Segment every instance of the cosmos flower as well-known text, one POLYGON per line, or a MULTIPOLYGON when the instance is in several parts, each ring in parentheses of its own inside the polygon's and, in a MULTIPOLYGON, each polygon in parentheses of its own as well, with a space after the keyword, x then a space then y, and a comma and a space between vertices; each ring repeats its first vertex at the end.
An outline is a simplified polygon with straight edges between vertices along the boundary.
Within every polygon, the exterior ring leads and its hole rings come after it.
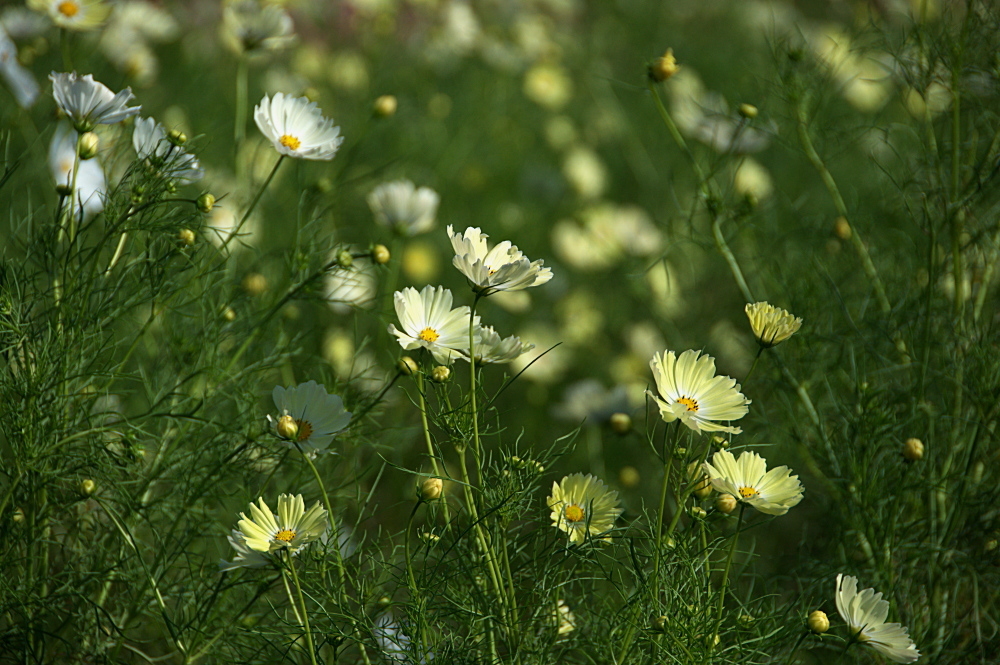
POLYGON ((79 133, 92 131, 97 124, 115 124, 139 113, 142 107, 127 107, 127 103, 134 98, 130 88, 114 93, 101 83, 94 81, 92 75, 78 76, 76 72, 68 73, 52 72, 49 77, 53 84, 53 94, 59 108, 67 115, 79 133))
POLYGON ((315 103, 304 97, 291 97, 277 92, 271 99, 266 95, 254 109, 254 119, 259 129, 280 154, 302 159, 331 161, 344 140, 339 134, 340 126, 334 126, 332 120, 324 117, 315 103))
POLYGON ((61 122, 56 127, 49 149, 49 162, 50 170, 57 185, 67 187, 67 192, 73 183, 73 165, 78 162, 75 184, 76 190, 73 199, 73 209, 77 212, 82 212, 84 220, 89 219, 104 210, 104 199, 107 189, 105 174, 97 158, 86 160, 78 160, 77 155, 78 133, 67 123, 61 122))
POLYGON ((248 547, 246 543, 246 538, 242 532, 234 529, 227 538, 236 552, 234 559, 230 563, 224 560, 220 561, 220 572, 225 572, 241 568, 257 568, 265 566, 269 564, 271 560, 265 553, 254 550, 248 547))
POLYGON ((770 348, 786 340, 800 329, 803 319, 795 317, 785 310, 771 305, 765 301, 745 305, 745 311, 750 323, 754 336, 761 347, 770 348))
POLYGON ((710 479, 713 488, 720 493, 732 496, 738 501, 748 504, 761 512, 772 515, 782 515, 802 500, 803 488, 797 476, 792 476, 786 466, 777 467, 768 471, 765 460, 754 452, 744 451, 737 460, 730 451, 722 450, 714 454, 711 463, 705 463, 704 468, 710 479))
POLYGON ((552 493, 547 500, 547 504, 550 509, 553 526, 567 533, 572 544, 580 544, 589 537, 611 540, 607 534, 614 526, 614 522, 621 513, 617 491, 610 491, 602 481, 589 474, 576 473, 566 476, 558 483, 553 482, 552 493))
POLYGON ((746 415, 750 401, 740 391, 740 386, 733 378, 715 375, 715 363, 712 357, 693 350, 685 350, 678 358, 673 351, 655 354, 650 364, 656 383, 659 396, 647 391, 648 395, 656 401, 663 421, 670 422, 680 419, 682 423, 693 430, 706 432, 721 431, 736 434, 741 432, 741 428, 723 425, 717 421, 730 421, 739 419, 746 415))
POLYGON ((311 380, 292 387, 275 386, 272 392, 272 397, 279 413, 278 417, 267 416, 268 421, 275 432, 288 442, 288 446, 301 448, 305 452, 322 452, 327 450, 335 435, 347 427, 350 422, 352 414, 345 409, 340 396, 328 394, 324 386, 311 380))
POLYGON ((133 145, 138 155, 155 171, 179 184, 188 184, 199 180, 204 176, 204 172, 195 156, 168 140, 164 127, 151 118, 138 118, 135 122, 133 133, 133 145))
POLYGON ((71 30, 82 31, 93 29, 100 26, 108 18, 112 7, 102 0, 28 0, 28 6, 36 11, 47 14, 58 27, 71 30))
POLYGON ((237 526, 245 541, 246 548, 258 552, 274 552, 278 550, 286 549, 294 555, 310 543, 320 537, 328 525, 327 512, 318 502, 306 512, 302 495, 281 494, 278 498, 278 513, 274 515, 261 497, 258 501, 258 505, 251 503, 250 509, 252 517, 248 518, 242 512, 237 526))
POLYGON ((294 26, 291 18, 287 12, 277 4, 260 2, 256 0, 233 0, 225 3, 223 11, 223 40, 237 52, 251 54, 284 49, 292 45, 295 41, 294 26))
POLYGON ((432 189, 425 187, 416 188, 414 184, 408 180, 400 180, 381 184, 368 195, 367 200, 377 223, 392 230, 396 234, 403 236, 413 236, 428 231, 433 227, 440 199, 439 195, 432 189))
POLYGON ((465 275, 473 290, 482 295, 488 295, 500 291, 515 291, 547 283, 552 277, 551 268, 543 268, 543 260, 529 261, 518 248, 508 241, 504 241, 490 249, 487 243, 488 236, 478 228, 467 228, 463 234, 454 233, 451 224, 446 228, 456 255, 452 263, 465 275))
POLYGON ((533 344, 521 342, 520 338, 516 336, 509 336, 505 338, 501 338, 492 327, 484 326, 480 328, 481 338, 477 344, 474 351, 477 364, 498 364, 511 362, 523 354, 534 348, 533 344))
MULTIPOLYGON (((454 359, 467 357, 469 347, 470 307, 464 306, 452 309, 453 295, 448 289, 427 285, 420 293, 410 286, 394 293, 395 310, 402 326, 402 331, 390 324, 387 331, 396 336, 404 350, 427 348, 439 364, 450 364, 454 359)), ((481 340, 478 315, 472 322, 474 328, 473 343, 478 345, 481 340)))
POLYGON ((0 75, 17 101, 18 105, 24 108, 29 108, 33 105, 39 94, 39 86, 32 73, 20 65, 18 61, 16 46, 7 33, 2 24, 0 24, 0 75))
POLYGON ((895 663, 911 663, 917 660, 921 655, 908 635, 907 628, 898 623, 886 623, 890 603, 882 598, 882 593, 876 593, 872 587, 858 592, 858 582, 856 577, 838 574, 836 604, 839 613, 847 624, 855 640, 863 645, 871 647, 895 663))

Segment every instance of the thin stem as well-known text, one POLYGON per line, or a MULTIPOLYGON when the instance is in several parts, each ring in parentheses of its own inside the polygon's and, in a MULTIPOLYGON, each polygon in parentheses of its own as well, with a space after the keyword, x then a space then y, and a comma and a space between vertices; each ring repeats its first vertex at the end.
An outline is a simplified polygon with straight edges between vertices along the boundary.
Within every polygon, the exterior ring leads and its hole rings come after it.
POLYGON ((236 77, 236 89, 234 131, 234 154, 235 164, 237 175, 243 170, 239 160, 239 152, 245 137, 246 118, 248 103, 248 65, 246 56, 242 55, 238 58, 236 77))
POLYGON ((309 455, 305 453, 301 447, 295 442, 296 447, 311 470, 320 489, 330 522, 330 527, 333 540, 334 559, 342 592, 344 591, 345 586, 345 577, 344 566, 340 550, 339 539, 339 531, 331 502, 322 479, 315 465, 309 455))
POLYGON ((264 192, 274 177, 279 167, 287 155, 279 155, 279 156, 274 166, 260 188, 238 224, 232 231, 223 243, 220 249, 224 252, 233 238, 237 237, 238 234, 255 208, 264 192))
POLYGON ((416 607, 415 612, 418 624, 416 637, 418 650, 422 657, 424 653, 424 638, 425 634, 423 605, 413 568, 410 543, 413 521, 416 514, 423 501, 419 500, 416 504, 410 514, 404 534, 404 550, 408 581, 410 588, 411 598, 416 607))
POLYGON ((746 508, 746 504, 741 502, 736 531, 734 533, 727 558, 722 581, 720 587, 717 608, 717 614, 713 631, 709 638, 710 640, 709 644, 714 648, 714 638, 718 633, 722 620, 725 596, 728 588, 730 574, 733 560, 746 508))
POLYGON ((764 346, 759 346, 758 351, 751 366, 747 373, 742 382, 744 387, 752 374, 764 350, 764 346))
MULTIPOLYGON (((420 414, 423 432, 428 455, 431 461, 432 468, 435 476, 443 478, 430 432, 425 395, 425 384, 422 372, 418 371, 415 375, 417 384, 420 414)), ((450 511, 446 496, 442 502, 443 515, 446 528, 450 528, 450 511)))
POLYGON ((295 600, 287 583, 287 577, 284 572, 284 566, 282 569, 283 576, 290 603, 295 611, 296 619, 303 628, 306 636, 307 647, 312 665, 317 665, 315 650, 308 617, 308 612, 305 603, 305 601, 292 557, 289 555, 284 559, 292 573, 293 580, 301 606, 301 615, 295 600))
POLYGON ((470 391, 470 406, 474 429, 474 450, 477 461, 481 459, 480 437, 478 420, 477 399, 476 371, 475 358, 475 342, 474 338, 475 326, 475 313, 478 302, 481 297, 481 293, 476 293, 470 312, 469 335, 470 391))

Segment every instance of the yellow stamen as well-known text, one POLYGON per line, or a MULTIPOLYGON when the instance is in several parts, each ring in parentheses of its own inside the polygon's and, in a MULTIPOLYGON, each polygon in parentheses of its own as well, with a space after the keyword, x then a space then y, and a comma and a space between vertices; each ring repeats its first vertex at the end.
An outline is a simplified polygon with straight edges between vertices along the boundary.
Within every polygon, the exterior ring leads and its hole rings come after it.
POLYGON ((583 521, 585 517, 585 511, 580 506, 574 505, 568 505, 564 511, 564 516, 567 521, 575 523, 583 521))
POLYGON ((72 0, 65 0, 58 5, 57 6, 57 11, 64 16, 68 18, 72 18, 78 14, 80 9, 80 5, 72 0))
POLYGON ((430 327, 427 327, 421 331, 418 335, 419 339, 430 342, 434 342, 438 340, 440 336, 437 331, 430 327))
POLYGON ((682 404, 687 407, 687 411, 698 411, 699 407, 698 403, 696 399, 685 396, 677 399, 677 403, 682 404))
POLYGON ((741 496, 745 499, 751 499, 756 497, 760 494, 754 487, 745 486, 738 489, 741 496))
POLYGON ((301 140, 294 136, 285 134, 280 137, 279 142, 282 146, 286 147, 292 150, 297 150, 301 145, 301 140))
POLYGON ((291 542, 295 538, 296 532, 290 529, 283 529, 273 536, 275 539, 286 543, 291 542))
POLYGON ((296 422, 298 426, 298 432, 297 441, 301 442, 306 440, 313 434, 313 426, 307 421, 301 420, 296 422))

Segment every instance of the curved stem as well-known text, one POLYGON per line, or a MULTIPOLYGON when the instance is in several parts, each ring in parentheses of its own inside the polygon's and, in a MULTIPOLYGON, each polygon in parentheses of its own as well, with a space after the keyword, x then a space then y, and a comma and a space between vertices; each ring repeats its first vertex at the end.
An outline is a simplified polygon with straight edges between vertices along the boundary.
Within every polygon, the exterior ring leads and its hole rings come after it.
POLYGON ((240 221, 223 243, 220 250, 225 251, 229 244, 238 234, 255 208, 264 192, 274 177, 279 167, 287 155, 279 155, 278 159, 249 206, 240 221))
POLYGON ((728 589, 729 579, 736 547, 740 533, 746 508, 746 504, 741 502, 736 531, 733 535, 732 540, 727 558, 722 581, 720 586, 716 619, 713 630, 709 638, 712 648, 714 648, 714 638, 718 633, 722 620, 725 596, 728 589))

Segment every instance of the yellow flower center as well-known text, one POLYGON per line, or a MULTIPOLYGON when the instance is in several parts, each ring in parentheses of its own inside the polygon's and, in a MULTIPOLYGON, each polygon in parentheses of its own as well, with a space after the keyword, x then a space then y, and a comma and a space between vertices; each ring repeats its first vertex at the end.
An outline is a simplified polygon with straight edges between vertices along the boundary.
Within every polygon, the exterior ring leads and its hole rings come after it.
POLYGON ((583 521, 585 517, 585 511, 580 506, 574 505, 568 505, 564 511, 564 517, 568 522, 577 523, 583 521))
POLYGON ((421 331, 418 335, 419 339, 430 342, 434 342, 438 340, 440 336, 437 331, 430 327, 427 327, 421 331))
POLYGON ((300 420, 296 422, 298 426, 298 432, 297 441, 301 442, 306 440, 313 434, 313 426, 308 421, 300 420))
POLYGON ((687 407, 687 411, 698 411, 699 407, 698 403, 696 399, 690 397, 684 396, 677 399, 677 403, 682 404, 687 407))
POLYGON ((275 534, 274 538, 279 541, 287 543, 291 542, 295 538, 296 532, 293 530, 285 528, 281 530, 275 534))
POLYGON ((297 150, 301 145, 301 140, 296 137, 291 135, 285 134, 280 137, 279 142, 282 146, 286 147, 292 150, 297 150))
POLYGON ((756 497, 760 494, 755 488, 747 486, 739 487, 739 492, 741 496, 745 499, 751 499, 756 497))
POLYGON ((68 18, 72 18, 78 14, 80 9, 80 5, 72 0, 65 0, 57 5, 57 11, 64 16, 68 18))

